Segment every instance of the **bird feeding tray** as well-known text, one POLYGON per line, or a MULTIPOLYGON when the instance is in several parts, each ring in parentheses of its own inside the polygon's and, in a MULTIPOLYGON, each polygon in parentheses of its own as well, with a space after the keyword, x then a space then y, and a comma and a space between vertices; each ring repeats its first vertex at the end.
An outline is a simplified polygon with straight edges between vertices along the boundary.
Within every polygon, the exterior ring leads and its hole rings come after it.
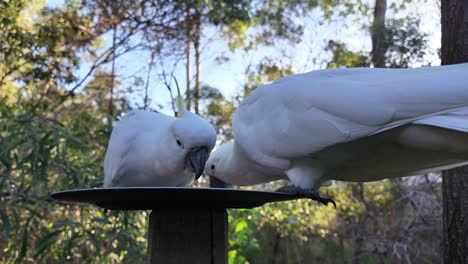
POLYGON ((70 202, 82 203, 96 205, 105 209, 118 210, 141 210, 186 208, 195 209, 202 209, 249 208, 254 208, 272 202, 277 202, 297 199, 299 197, 287 193, 243 190, 227 188, 202 188, 180 187, 117 187, 113 188, 96 188, 69 190, 54 193, 51 195, 53 199, 70 202))
POLYGON ((243 190, 224 188, 159 187, 158 187, 118 187, 114 188, 96 188, 69 190, 53 193, 52 198, 56 200, 94 205, 111 210, 152 210, 149 218, 148 237, 147 263, 203 263, 226 264, 228 252, 228 221, 226 208, 254 208, 270 202, 276 202, 299 199, 299 197, 287 193, 243 190))

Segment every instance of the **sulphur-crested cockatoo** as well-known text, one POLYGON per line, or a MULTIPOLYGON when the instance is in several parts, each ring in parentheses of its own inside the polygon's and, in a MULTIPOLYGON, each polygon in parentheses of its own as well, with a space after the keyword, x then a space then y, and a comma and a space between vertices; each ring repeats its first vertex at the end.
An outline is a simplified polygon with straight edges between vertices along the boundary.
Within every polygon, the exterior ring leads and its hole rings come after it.
POLYGON ((401 69, 353 68, 315 71, 286 77, 254 90, 241 103, 234 114, 233 127, 235 140, 218 148, 211 156, 206 165, 205 172, 225 182, 240 185, 251 185, 286 178, 292 182, 292 186, 283 187, 278 190, 317 200, 322 203, 335 202, 330 198, 320 197, 318 189, 323 183, 332 180, 367 182, 388 178, 415 175, 468 164, 468 63, 448 66, 401 69))
POLYGON ((179 89, 178 90, 178 118, 158 113, 138 110, 131 111, 115 124, 109 142, 104 162, 104 187, 143 186, 184 186, 200 176, 211 151, 216 143, 216 134, 214 128, 206 120, 184 108, 179 89))

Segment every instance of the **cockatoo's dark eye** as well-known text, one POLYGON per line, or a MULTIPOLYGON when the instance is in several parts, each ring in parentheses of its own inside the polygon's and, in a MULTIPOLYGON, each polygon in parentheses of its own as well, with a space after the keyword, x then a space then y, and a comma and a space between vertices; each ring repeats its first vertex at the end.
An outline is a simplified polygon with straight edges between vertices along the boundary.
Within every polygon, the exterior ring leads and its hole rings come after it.
POLYGON ((178 138, 176 141, 176 142, 178 146, 183 147, 181 142, 178 138))
POLYGON ((211 170, 214 170, 215 169, 215 165, 213 163, 211 166, 211 170))

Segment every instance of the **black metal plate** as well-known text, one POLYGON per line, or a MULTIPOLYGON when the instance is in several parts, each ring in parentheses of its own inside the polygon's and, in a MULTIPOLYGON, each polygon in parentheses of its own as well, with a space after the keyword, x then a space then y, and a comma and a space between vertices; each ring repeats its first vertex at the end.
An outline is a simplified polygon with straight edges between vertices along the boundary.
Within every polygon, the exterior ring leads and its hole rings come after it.
POLYGON ((107 209, 120 210, 141 210, 165 208, 238 208, 252 208, 260 206, 266 203, 284 201, 297 199, 297 196, 285 193, 244 190, 225 188, 202 188, 180 187, 119 187, 115 188, 98 188, 69 190, 54 193, 50 196, 54 199, 64 201, 91 204, 107 209))

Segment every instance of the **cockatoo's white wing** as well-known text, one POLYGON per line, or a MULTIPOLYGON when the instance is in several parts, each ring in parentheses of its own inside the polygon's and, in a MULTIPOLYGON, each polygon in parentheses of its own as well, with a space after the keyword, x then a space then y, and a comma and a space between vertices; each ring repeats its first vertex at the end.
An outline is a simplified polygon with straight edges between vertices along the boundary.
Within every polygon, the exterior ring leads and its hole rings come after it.
POLYGON ((238 108, 234 116, 233 127, 236 140, 252 159, 266 166, 287 169, 291 158, 310 154, 335 144, 350 141, 398 126, 440 114, 455 112, 468 106, 468 63, 448 66, 407 69, 379 69, 359 68, 324 70, 286 77, 268 85, 258 88, 245 98, 238 108))
POLYGON ((116 181, 115 177, 119 176, 118 174, 119 170, 127 170, 126 166, 130 166, 134 168, 138 168, 143 171, 148 167, 148 175, 151 175, 151 168, 147 165, 155 163, 145 159, 154 158, 149 152, 154 152, 153 144, 147 140, 158 139, 158 131, 168 129, 170 122, 175 118, 155 113, 138 110, 133 110, 127 114, 119 121, 115 124, 109 142, 107 151, 104 162, 104 172, 105 176, 104 181, 104 186, 111 186, 115 184, 111 181, 116 181), (144 131, 147 131, 153 135, 146 137, 144 131), (140 140, 144 144, 138 144, 140 140))
POLYGON ((104 162, 104 187, 117 186, 184 186, 202 174, 207 159, 215 144, 216 136, 214 128, 205 120, 199 116, 185 110, 180 111, 181 115, 177 118, 154 112, 136 110, 129 113, 120 121, 115 124, 108 146, 104 162))
POLYGON ((434 126, 455 130, 468 133, 468 107, 466 107, 452 112, 434 116, 432 116, 414 121, 413 124, 429 125, 434 126))

